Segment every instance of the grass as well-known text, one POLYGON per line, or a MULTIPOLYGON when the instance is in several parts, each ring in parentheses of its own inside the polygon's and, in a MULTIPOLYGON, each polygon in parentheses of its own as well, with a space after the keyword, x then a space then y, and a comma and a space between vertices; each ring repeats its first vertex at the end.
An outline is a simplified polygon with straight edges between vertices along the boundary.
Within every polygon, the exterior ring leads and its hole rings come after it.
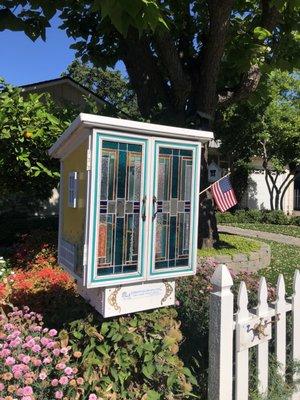
POLYGON ((300 226, 292 225, 277 225, 273 224, 253 223, 224 223, 224 225, 232 226, 241 228, 274 233, 280 234, 287 235, 300 238, 300 226))
POLYGON ((282 273, 284 276, 288 293, 291 294, 292 290, 293 280, 294 274, 296 269, 300 269, 300 247, 296 246, 283 244, 271 241, 267 241, 263 240, 270 245, 271 249, 271 262, 269 266, 259 271, 259 274, 266 277, 266 278, 272 285, 276 285, 278 275, 282 273))
POLYGON ((198 256, 203 257, 211 257, 219 255, 232 255, 238 253, 248 254, 252 252, 260 249, 260 244, 256 241, 246 238, 239 236, 227 234, 220 234, 220 241, 217 246, 213 248, 203 249, 198 249, 198 256))

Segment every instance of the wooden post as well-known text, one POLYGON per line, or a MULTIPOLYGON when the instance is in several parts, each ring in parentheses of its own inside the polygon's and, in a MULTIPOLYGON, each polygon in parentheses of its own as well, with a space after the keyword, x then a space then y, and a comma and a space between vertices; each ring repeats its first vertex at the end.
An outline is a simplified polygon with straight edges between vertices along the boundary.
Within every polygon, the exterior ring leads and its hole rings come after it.
MULTIPOLYGON (((300 326, 300 274, 299 269, 295 271, 293 286, 292 307, 293 329, 293 350, 292 348, 293 356, 293 361, 298 364, 300 363, 300 342, 299 338, 300 326)), ((294 400, 300 400, 300 391, 299 384, 300 378, 300 374, 297 370, 294 374, 293 378, 296 385, 297 386, 292 398, 294 400)))
POLYGON ((283 380, 285 380, 286 360, 286 315, 285 284, 284 279, 281 273, 278 278, 276 292, 277 296, 276 297, 275 310, 276 316, 274 317, 278 320, 276 321, 275 338, 275 345, 276 359, 278 363, 278 372, 281 376, 283 380))
POLYGON ((226 265, 219 265, 214 272, 211 282, 213 286, 213 290, 210 297, 210 313, 209 336, 209 375, 208 400, 232 400, 232 388, 233 350, 233 295, 230 289, 233 284, 232 278, 226 265))
MULTIPOLYGON (((248 400, 249 380, 249 352, 248 347, 242 351, 236 351, 235 380, 235 396, 236 400, 248 400)), ((243 323, 249 320, 248 301, 248 296, 246 287, 245 282, 241 282, 239 289, 238 297, 237 301, 238 309, 236 316, 236 323, 239 324, 243 323)), ((236 335, 238 335, 238 329, 236 329, 236 335)))
MULTIPOLYGON (((268 389, 268 351, 269 353, 268 346, 268 341, 258 344, 257 349, 257 356, 258 378, 258 387, 259 393, 263 396, 267 395, 268 389)), ((268 315, 269 307, 267 301, 268 293, 266 280, 263 276, 260 280, 258 295, 258 300, 257 315, 260 317, 265 317, 268 315)))

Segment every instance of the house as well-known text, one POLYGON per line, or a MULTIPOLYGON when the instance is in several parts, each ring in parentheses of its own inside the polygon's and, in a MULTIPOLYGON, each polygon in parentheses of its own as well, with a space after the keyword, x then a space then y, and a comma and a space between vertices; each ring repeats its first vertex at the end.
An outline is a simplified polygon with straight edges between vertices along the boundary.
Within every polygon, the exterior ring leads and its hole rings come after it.
MULTIPOLYGON (((248 177, 248 184, 247 189, 240 203, 240 207, 244 209, 271 209, 270 202, 270 195, 265 178, 265 172, 262 165, 263 163, 261 157, 253 157, 251 160, 251 172, 248 177)), ((230 163, 230 159, 221 155, 220 151, 221 141, 217 140, 214 140, 209 143, 208 170, 208 177, 210 184, 217 180, 229 170, 230 163)), ((298 175, 285 192, 283 200, 283 210, 287 215, 300 214, 300 175, 298 175)), ((287 177, 289 173, 288 168, 284 173, 280 174, 277 180, 277 185, 281 185, 287 177)))
POLYGON ((109 109, 111 114, 119 115, 123 118, 130 118, 130 116, 121 110, 118 109, 112 104, 92 91, 77 82, 69 76, 65 76, 54 79, 38 82, 20 86, 24 95, 31 93, 49 93, 56 103, 61 106, 73 106, 77 107, 79 112, 83 112, 87 111, 88 103, 89 101, 93 101, 97 106, 99 110, 109 109))

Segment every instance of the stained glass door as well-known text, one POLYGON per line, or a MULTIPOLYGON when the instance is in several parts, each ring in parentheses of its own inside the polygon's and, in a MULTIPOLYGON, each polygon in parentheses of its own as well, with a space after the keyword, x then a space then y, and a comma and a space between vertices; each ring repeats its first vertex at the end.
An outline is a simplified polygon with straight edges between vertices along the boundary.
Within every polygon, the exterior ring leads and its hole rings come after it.
POLYGON ((109 137, 101 134, 98 151, 99 159, 99 164, 98 168, 100 175, 97 180, 98 190, 97 203, 97 222, 93 278, 94 282, 118 281, 141 277, 143 273, 142 256, 144 249, 144 224, 146 217, 145 169, 145 157, 147 142, 142 140, 136 141, 130 138, 109 137))
POLYGON ((198 197, 195 191, 197 186, 196 181, 198 178, 197 162, 198 158, 198 145, 184 145, 180 144, 174 145, 157 142, 155 146, 155 160, 153 205, 152 250, 152 263, 151 276, 175 274, 179 271, 192 271, 194 264, 196 248, 194 226, 198 197))

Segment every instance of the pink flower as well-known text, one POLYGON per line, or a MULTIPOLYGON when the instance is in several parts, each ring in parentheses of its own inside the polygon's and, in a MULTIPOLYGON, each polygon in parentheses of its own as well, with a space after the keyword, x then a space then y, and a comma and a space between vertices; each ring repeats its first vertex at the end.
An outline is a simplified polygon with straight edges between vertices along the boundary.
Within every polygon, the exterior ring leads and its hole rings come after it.
POLYGON ((24 364, 28 364, 30 362, 31 358, 30 356, 26 355, 25 354, 21 360, 24 364))
POLYGON ((58 383, 58 379, 54 379, 51 381, 51 385, 54 387, 57 386, 59 382, 58 383))
POLYGON ((43 363, 46 364, 50 364, 52 361, 53 360, 49 357, 45 357, 47 358, 44 358, 43 363))
POLYGON ((42 365, 42 364, 41 360, 37 359, 35 359, 32 361, 35 367, 36 366, 37 367, 42 365))
POLYGON ((98 400, 98 398, 95 394, 91 393, 93 394, 90 394, 88 400, 98 400))
POLYGON ((57 349, 57 348, 53 350, 53 355, 55 356, 59 356, 60 354, 60 349, 57 349))
POLYGON ((60 370, 64 370, 66 367, 67 366, 63 363, 59 363, 56 365, 56 369, 60 370))
POLYGON ((66 374, 67 375, 71 375, 73 373, 73 369, 69 367, 66 367, 64 371, 66 374))
POLYGON ((69 349, 65 347, 61 349, 61 353, 65 355, 68 353, 69 349))
POLYGON ((30 396, 24 396, 20 399, 23 400, 32 400, 32 397, 30 396))
POLYGON ((22 391, 24 397, 25 396, 31 396, 33 393, 32 387, 30 386, 25 386, 22 391))
POLYGON ((42 337, 41 339, 41 343, 43 346, 47 346, 48 342, 49 344, 50 339, 48 338, 42 337))
POLYGON ((82 385, 84 383, 84 379, 82 377, 78 377, 80 378, 76 378, 78 379, 76 380, 78 385, 82 385))
POLYGON ((47 378, 47 374, 43 371, 39 374, 39 378, 42 380, 45 380, 47 378))
POLYGON ((55 394, 55 398, 58 399, 62 399, 63 395, 63 392, 61 391, 56 391, 55 394))
POLYGON ((15 363, 15 358, 13 357, 7 357, 5 361, 5 364, 9 366, 14 365, 15 363))
POLYGON ((68 384, 69 380, 66 376, 61 376, 59 380, 59 383, 63 385, 64 385, 68 384))
POLYGON ((41 347, 40 346, 36 344, 36 346, 35 344, 32 348, 32 351, 37 353, 41 351, 41 347))
POLYGON ((8 349, 3 349, 2 351, 1 349, 0 356, 1 357, 6 357, 10 355, 11 353, 12 352, 8 349))
POLYGON ((0 390, 1 392, 4 388, 4 385, 1 381, 0 383, 0 390))
POLYGON ((50 329, 49 334, 50 337, 53 337, 57 335, 57 331, 54 329, 50 329))

